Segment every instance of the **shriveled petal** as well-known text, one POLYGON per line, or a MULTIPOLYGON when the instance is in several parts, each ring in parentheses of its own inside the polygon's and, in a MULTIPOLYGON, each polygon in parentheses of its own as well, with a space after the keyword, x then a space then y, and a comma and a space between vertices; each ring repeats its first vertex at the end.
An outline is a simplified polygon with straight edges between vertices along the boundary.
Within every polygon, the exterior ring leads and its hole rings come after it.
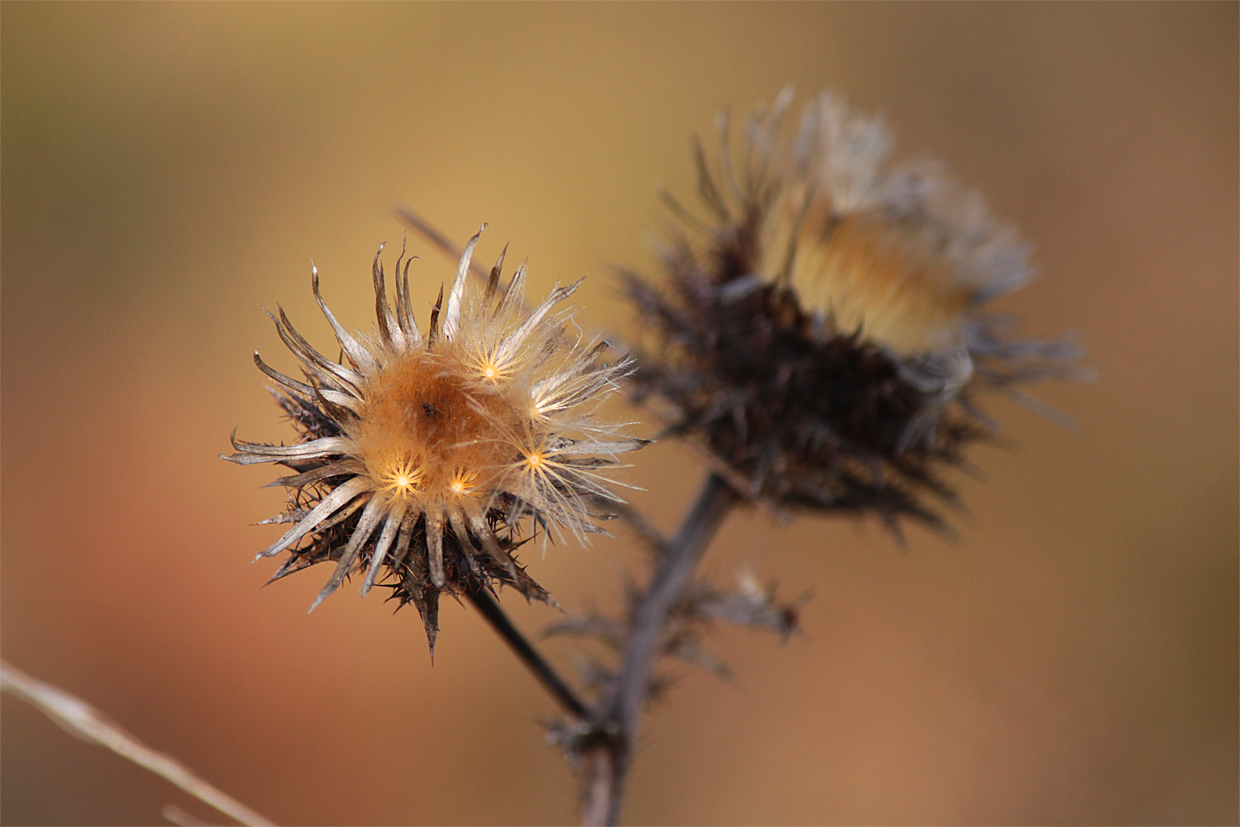
POLYGON ((526 263, 523 262, 514 274, 502 298, 496 307, 493 318, 499 319, 521 307, 524 291, 524 286, 527 270, 526 263))
POLYGON ((325 400, 331 404, 348 410, 356 414, 360 412, 362 400, 352 394, 327 388, 318 388, 315 395, 325 400))
POLYGON ((469 266, 473 251, 481 234, 486 228, 485 222, 478 232, 467 243, 459 263, 457 276, 450 293, 446 307, 442 330, 444 338, 453 339, 459 327, 464 293, 469 274, 469 266))
POLYGON ((390 555, 390 567, 395 570, 403 561, 409 550, 413 532, 418 521, 418 513, 410 509, 406 514, 401 526, 399 534, 390 555))
POLYGON ((339 323, 321 296, 319 278, 317 267, 312 263, 312 292, 317 303, 332 329, 341 347, 347 356, 357 368, 369 372, 375 370, 376 362, 369 352, 352 337, 339 323))
POLYGON ((312 604, 308 612, 312 612, 322 601, 336 590, 350 572, 360 552, 361 547, 369 538, 382 516, 387 506, 380 498, 374 497, 367 504, 331 577, 312 604))
POLYGON ((288 389, 308 397, 313 396, 314 388, 307 384, 291 378, 267 365, 261 358, 257 349, 252 353, 256 366, 266 375, 274 381, 288 389))
POLYGON ((486 290, 478 309, 480 317, 491 304, 497 291, 504 260, 509 246, 506 243, 495 264, 492 268, 489 275, 486 290))
POLYGON ((374 585, 377 575, 400 528, 408 505, 403 500, 395 502, 388 515, 383 528, 372 555, 371 562, 362 586, 361 594, 364 597, 374 585))
MULTIPOLYGON (((375 256, 372 268, 372 277, 376 300, 376 316, 381 336, 384 342, 392 345, 398 349, 403 349, 406 345, 404 334, 388 302, 387 298, 383 266, 380 256, 387 242, 381 244, 375 256)), ((399 269, 397 275, 399 280, 399 269)))
POLYGON ((474 545, 467 531, 464 518, 460 511, 455 510, 448 512, 449 522, 460 546, 467 551, 477 552, 478 550, 474 545))
POLYGON ((438 511, 431 511, 426 514, 426 540, 428 551, 429 565, 432 581, 437 588, 443 588, 446 582, 443 557, 443 513, 438 511))
POLYGON ((433 341, 439 336, 438 325, 438 319, 442 309, 443 289, 441 284, 437 298, 430 315, 430 319, 428 327, 428 339, 433 341))
POLYGON ((402 272, 398 266, 394 278, 396 285, 396 312, 398 322, 405 334, 407 342, 406 346, 418 345, 421 341, 421 335, 415 321, 408 284, 408 272, 412 259, 406 261, 402 272))
POLYGON ((594 360, 608 345, 604 342, 599 342, 578 360, 562 371, 534 385, 531 392, 532 400, 540 414, 546 415, 552 412, 568 410, 586 402, 634 370, 634 361, 627 357, 609 366, 596 369, 591 368, 594 360))
POLYGON ((291 446, 280 446, 257 443, 251 443, 236 439, 235 430, 230 438, 233 446, 240 453, 232 455, 220 455, 224 459, 237 464, 244 465, 266 462, 279 462, 290 459, 308 459, 321 458, 344 453, 349 441, 343 437, 327 437, 291 446))
POLYGON ((612 455, 641 448, 645 445, 650 444, 651 440, 636 438, 625 438, 625 439, 609 441, 585 440, 578 441, 567 444, 556 452, 560 456, 577 458, 605 454, 612 455))
POLYGON ((573 294, 584 279, 580 279, 572 284, 565 287, 555 289, 529 316, 517 329, 503 340, 498 349, 498 361, 503 364, 510 360, 524 341, 541 323, 546 314, 557 304, 573 294))
POLYGON ((325 357, 312 347, 296 330, 291 324, 282 308, 278 307, 279 317, 269 314, 276 326, 277 332, 284 344, 310 368, 333 384, 341 384, 354 390, 361 386, 362 378, 359 374, 325 357))
POLYGON ((313 530, 340 508, 365 491, 368 483, 358 478, 353 478, 336 488, 314 507, 295 527, 290 530, 278 541, 256 556, 255 560, 276 555, 290 547, 313 530))
POLYGON ((280 486, 292 488, 299 488, 326 479, 336 476, 360 474, 364 472, 364 466, 360 461, 350 458, 346 458, 325 465, 303 473, 278 478, 269 483, 264 487, 273 487, 280 486))

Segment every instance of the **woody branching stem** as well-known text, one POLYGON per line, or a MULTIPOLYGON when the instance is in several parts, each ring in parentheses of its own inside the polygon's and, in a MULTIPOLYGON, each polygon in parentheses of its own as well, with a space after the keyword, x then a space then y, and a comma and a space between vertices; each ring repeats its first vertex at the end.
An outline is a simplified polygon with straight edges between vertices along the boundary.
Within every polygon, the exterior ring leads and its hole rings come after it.
MULTIPOLYGON (((640 595, 631 615, 620 670, 609 691, 591 709, 587 707, 506 616, 491 594, 479 589, 465 591, 468 599, 556 700, 577 721, 584 784, 582 818, 584 825, 617 824, 638 725, 649 694, 654 665, 663 650, 668 619, 684 596, 703 551, 739 496, 720 475, 711 473, 675 536, 667 541, 638 511, 624 505, 608 504, 656 554, 655 569, 644 593, 640 595)), ((461 252, 442 232, 413 210, 403 207, 398 210, 399 217, 414 230, 451 257, 458 258, 461 252)), ((485 270, 471 266, 472 273, 485 279, 485 270)))
POLYGON ((484 590, 468 590, 465 596, 569 715, 588 724, 587 748, 583 750, 583 825, 613 825, 618 822, 634 742, 649 691, 654 665, 661 652, 668 619, 690 584, 698 562, 714 533, 738 498, 730 486, 717 475, 710 475, 674 538, 661 545, 654 573, 633 612, 619 672, 611 691, 591 715, 583 702, 505 614, 494 597, 484 590))
POLYGON ((737 500, 737 495, 719 476, 711 474, 674 538, 664 546, 645 592, 639 599, 634 610, 618 676, 611 695, 605 699, 596 722, 594 742, 585 755, 582 823, 589 825, 612 825, 618 822, 633 746, 648 693, 654 665, 661 651, 665 627, 671 612, 682 598, 700 558, 714 533, 737 500))

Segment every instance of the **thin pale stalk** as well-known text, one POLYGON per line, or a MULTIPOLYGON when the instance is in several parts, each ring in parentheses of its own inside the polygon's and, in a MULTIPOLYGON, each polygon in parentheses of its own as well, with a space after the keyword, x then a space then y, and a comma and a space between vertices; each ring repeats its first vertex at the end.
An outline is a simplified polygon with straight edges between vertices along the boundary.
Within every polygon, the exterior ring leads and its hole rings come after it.
POLYGON ((174 758, 149 748, 86 702, 56 687, 37 680, 0 660, 0 691, 9 692, 35 706, 72 734, 85 740, 105 747, 162 777, 177 787, 244 825, 262 826, 275 824, 200 778, 174 758))

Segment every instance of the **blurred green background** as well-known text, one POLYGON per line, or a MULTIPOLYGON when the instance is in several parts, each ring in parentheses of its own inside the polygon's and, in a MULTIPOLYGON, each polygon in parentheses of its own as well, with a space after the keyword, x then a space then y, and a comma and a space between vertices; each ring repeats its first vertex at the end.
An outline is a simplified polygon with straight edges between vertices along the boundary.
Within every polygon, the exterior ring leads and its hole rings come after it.
MULTIPOLYGON (((629 823, 1234 823, 1237 815, 1237 268, 1237 4, 137 4, 5 3, 2 7, 2 656, 79 695, 279 823, 554 823, 574 820, 574 779, 540 727, 556 710, 475 615, 449 602, 433 667, 417 617, 347 588, 306 617, 326 570, 260 589, 275 563, 248 563, 278 532, 249 525, 283 507, 269 469, 240 469, 217 460, 234 425, 249 439, 289 438, 250 359, 257 346, 279 367, 293 367, 260 308, 280 302, 316 343, 330 341, 309 294, 309 257, 321 268, 327 300, 350 327, 370 324, 369 263, 379 242, 402 239, 393 208, 406 202, 461 241, 487 220, 480 258, 529 259, 535 290, 592 272, 578 297, 583 325, 632 330, 609 276, 611 264, 653 269, 646 240, 666 224, 655 183, 692 199, 691 133, 709 134, 721 105, 743 114, 793 82, 805 94, 837 88, 863 110, 887 112, 901 153, 938 156, 1035 241, 1042 279, 1003 302, 1035 336, 1082 330, 1099 382, 1045 387, 1038 395, 1081 422, 1071 433, 1001 399, 988 405, 1018 447, 972 451, 985 480, 959 480, 970 509, 955 545, 914 528, 905 552, 874 523, 735 515, 706 558, 705 571, 723 583, 744 563, 791 595, 812 588, 801 634, 783 646, 759 634, 725 630, 712 643, 738 674, 732 685, 684 668, 669 698, 649 714, 626 813, 629 823)), ((209 820, 221 818, 144 771, 68 736, 31 708, 3 699, 2 817, 5 824, 158 823, 168 802, 209 820)), ((581 549, 567 542, 531 559, 531 571, 568 609, 615 606, 619 578, 641 559, 625 535, 581 549)), ((636 455, 634 500, 669 527, 690 498, 701 464, 674 444, 636 455)), ((417 287, 429 297, 454 266, 412 235, 417 287)), ((523 626, 535 630, 559 615, 507 600, 523 626)), ((571 671, 575 647, 557 641, 548 651, 571 671)))

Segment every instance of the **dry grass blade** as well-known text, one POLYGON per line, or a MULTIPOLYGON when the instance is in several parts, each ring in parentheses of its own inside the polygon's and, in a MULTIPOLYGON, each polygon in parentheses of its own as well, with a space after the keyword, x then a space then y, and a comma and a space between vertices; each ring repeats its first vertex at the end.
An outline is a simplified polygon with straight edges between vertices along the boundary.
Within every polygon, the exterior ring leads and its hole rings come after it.
POLYGON ((9 692, 35 706, 72 734, 107 748, 160 776, 179 788, 244 825, 260 826, 275 824, 233 799, 197 776, 174 758, 149 748, 86 702, 56 687, 37 680, 0 660, 0 691, 9 692))

